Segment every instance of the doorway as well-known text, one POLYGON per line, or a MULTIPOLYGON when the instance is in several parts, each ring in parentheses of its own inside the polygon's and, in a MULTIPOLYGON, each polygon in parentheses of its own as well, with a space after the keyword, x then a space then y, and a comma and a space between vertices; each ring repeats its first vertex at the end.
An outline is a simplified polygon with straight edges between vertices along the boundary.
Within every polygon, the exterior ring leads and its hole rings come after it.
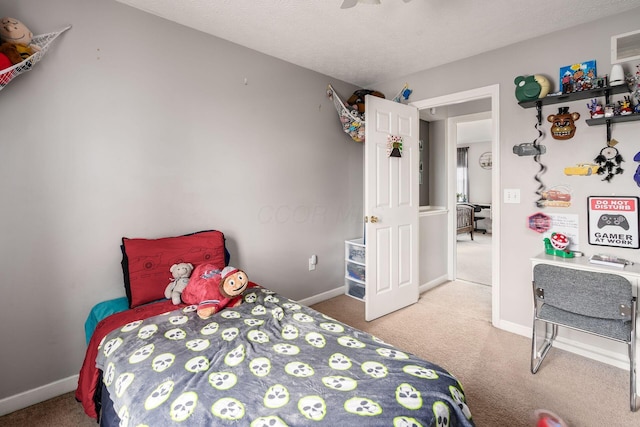
MULTIPOLYGON (((492 155, 491 186, 492 202, 491 211, 492 223, 491 262, 492 322, 495 326, 499 323, 500 303, 500 276, 499 271, 500 247, 500 198, 499 179, 500 161, 499 138, 499 85, 494 85, 410 103, 419 109, 421 118, 424 112, 446 114, 448 119, 448 110, 463 110, 476 103, 488 103, 489 107, 484 110, 491 112, 491 149, 492 155)), ((456 168, 456 144, 450 142, 447 137, 444 157, 446 182, 438 186, 444 194, 443 199, 447 217, 447 230, 442 232, 447 233, 447 254, 446 258, 447 268, 447 280, 456 280, 457 259, 456 248, 456 168)), ((452 133, 451 126, 447 126, 445 132, 448 137, 452 133)))
MULTIPOLYGON (((482 112, 453 116, 446 119, 451 130, 447 136, 447 145, 455 144, 457 152, 456 177, 456 202, 473 205, 474 213, 473 232, 457 233, 454 241, 456 246, 456 268, 455 275, 456 279, 491 286, 492 280, 492 192, 491 171, 493 167, 492 160, 492 139, 490 101, 485 99, 461 104, 470 110, 487 110, 482 112)), ((451 109, 449 116, 456 112, 451 109)))

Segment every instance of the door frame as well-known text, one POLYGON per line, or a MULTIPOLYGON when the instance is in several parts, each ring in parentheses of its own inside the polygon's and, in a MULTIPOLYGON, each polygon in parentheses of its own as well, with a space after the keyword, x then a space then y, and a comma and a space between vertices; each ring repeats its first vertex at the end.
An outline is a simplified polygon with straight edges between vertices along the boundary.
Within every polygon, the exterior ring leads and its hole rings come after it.
MULTIPOLYGON (((492 135, 492 174, 491 178, 492 186, 492 318, 492 324, 498 328, 500 321, 500 295, 501 285, 499 263, 501 257, 500 242, 501 229, 500 224, 501 199, 500 178, 500 148, 499 143, 500 139, 499 112, 499 84, 478 88, 413 102, 409 103, 420 110, 440 107, 487 98, 491 99, 492 135)), ((456 146, 447 136, 446 164, 447 168, 447 181, 446 186, 448 219, 447 260, 448 258, 447 275, 449 280, 455 280, 455 267, 456 199, 456 146)))

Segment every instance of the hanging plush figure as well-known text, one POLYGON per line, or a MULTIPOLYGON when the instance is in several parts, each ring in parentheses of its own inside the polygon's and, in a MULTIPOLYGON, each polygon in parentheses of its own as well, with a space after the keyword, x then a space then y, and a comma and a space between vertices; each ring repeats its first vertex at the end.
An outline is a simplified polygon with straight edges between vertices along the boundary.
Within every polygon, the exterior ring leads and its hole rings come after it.
POLYGON ((551 130, 551 134, 554 139, 563 140, 571 139, 575 135, 576 129, 575 122, 580 118, 580 114, 576 112, 569 113, 569 107, 560 107, 557 115, 548 115, 547 120, 552 123, 551 130))
POLYGON ((610 182, 614 175, 620 174, 624 172, 620 165, 624 161, 622 157, 614 146, 618 142, 613 139, 608 142, 606 147, 601 150, 599 155, 594 160, 600 167, 597 173, 600 175, 607 175, 602 179, 605 181, 610 182))

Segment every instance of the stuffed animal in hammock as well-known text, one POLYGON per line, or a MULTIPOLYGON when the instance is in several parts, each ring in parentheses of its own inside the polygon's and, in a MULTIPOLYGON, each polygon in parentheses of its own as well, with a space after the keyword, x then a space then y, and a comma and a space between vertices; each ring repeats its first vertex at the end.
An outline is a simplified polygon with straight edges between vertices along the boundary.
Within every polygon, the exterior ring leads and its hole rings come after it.
POLYGON ((197 313, 200 318, 207 319, 227 306, 234 307, 238 305, 242 302, 242 293, 248 286, 248 278, 245 272, 234 267, 227 266, 221 269, 213 264, 207 263, 196 266, 182 295, 183 302, 192 305, 197 305, 197 313))
MULTIPOLYGON (((15 50, 23 60, 28 58, 36 52, 40 50, 36 45, 32 44, 33 33, 29 30, 27 26, 17 19, 9 17, 3 17, 0 21, 0 40, 2 40, 3 44, 7 44, 10 46, 4 46, 4 49, 15 50)), ((11 59, 11 55, 8 55, 11 59)), ((4 53, 7 54, 6 50, 4 53)))

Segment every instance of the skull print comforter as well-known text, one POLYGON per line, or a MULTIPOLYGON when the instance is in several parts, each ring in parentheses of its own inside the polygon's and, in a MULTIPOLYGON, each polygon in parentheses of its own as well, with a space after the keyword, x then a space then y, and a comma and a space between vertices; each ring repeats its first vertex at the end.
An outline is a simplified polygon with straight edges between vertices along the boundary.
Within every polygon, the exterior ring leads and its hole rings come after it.
POLYGON ((103 371, 103 379, 122 425, 137 426, 198 425, 267 427, 312 425, 343 426, 352 425, 385 426, 474 426, 460 383, 444 369, 385 343, 375 337, 346 325, 266 289, 257 287, 245 291, 244 302, 238 307, 225 310, 206 320, 200 319, 192 306, 130 323, 111 332, 101 341, 96 366, 103 371))

